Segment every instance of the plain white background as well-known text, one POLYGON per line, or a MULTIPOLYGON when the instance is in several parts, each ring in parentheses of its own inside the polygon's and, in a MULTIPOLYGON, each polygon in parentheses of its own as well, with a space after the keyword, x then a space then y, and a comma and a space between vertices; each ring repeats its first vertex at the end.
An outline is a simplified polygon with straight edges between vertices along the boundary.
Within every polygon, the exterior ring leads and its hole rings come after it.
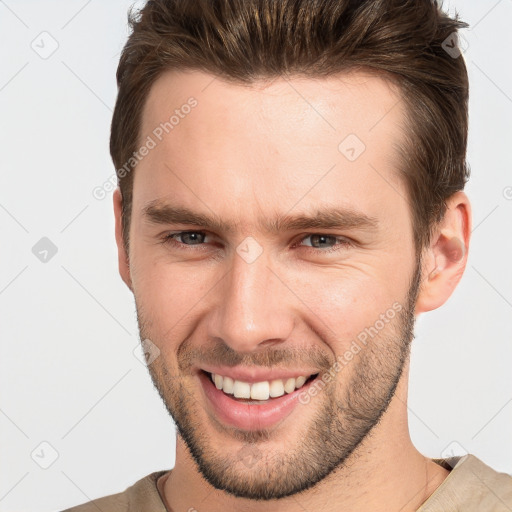
MULTIPOLYGON (((2 244, 0 271, 1 346, 0 365, 0 510, 53 511, 120 491, 151 472, 174 467, 175 429, 139 357, 140 351, 133 298, 118 275, 111 193, 99 201, 91 193, 115 172, 108 151, 110 121, 116 95, 115 72, 120 51, 128 35, 126 16, 131 0, 79 0, 55 1, 0 0, 0 157, 0 225, 2 244), (48 250, 46 263, 35 256, 42 248, 48 250)), ((512 357, 512 290, 511 255, 512 185, 511 162, 512 69, 510 65, 512 0, 459 0, 444 4, 452 14, 455 7, 472 28, 463 32, 468 46, 464 54, 471 82, 469 160, 473 174, 466 190, 473 204, 473 233, 467 270, 457 290, 442 308, 418 318, 413 346, 410 388, 410 420, 412 440, 423 453, 432 457, 471 452, 498 470, 512 473, 512 380, 510 376, 512 357)))

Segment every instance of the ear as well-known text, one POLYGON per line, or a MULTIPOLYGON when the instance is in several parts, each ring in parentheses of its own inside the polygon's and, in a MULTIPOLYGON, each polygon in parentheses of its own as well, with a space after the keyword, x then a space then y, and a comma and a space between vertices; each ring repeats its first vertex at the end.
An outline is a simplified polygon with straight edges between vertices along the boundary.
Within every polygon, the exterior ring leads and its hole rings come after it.
POLYGON ((471 229, 471 208, 469 200, 464 192, 458 191, 446 200, 447 210, 431 242, 430 247, 423 251, 422 281, 416 305, 415 313, 418 314, 436 309, 446 302, 458 284, 466 267, 471 229))
POLYGON ((122 233, 122 195, 119 187, 117 187, 113 194, 113 201, 115 220, 115 234, 118 251, 118 262, 119 272, 123 280, 130 290, 133 292, 128 255, 124 243, 122 233))

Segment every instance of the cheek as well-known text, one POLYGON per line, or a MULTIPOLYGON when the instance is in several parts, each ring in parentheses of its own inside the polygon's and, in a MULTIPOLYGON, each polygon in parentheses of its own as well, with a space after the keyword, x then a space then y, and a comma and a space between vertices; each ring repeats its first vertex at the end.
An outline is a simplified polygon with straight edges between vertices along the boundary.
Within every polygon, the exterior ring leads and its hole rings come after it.
POLYGON ((215 274, 219 280, 223 274, 216 274, 207 269, 200 270, 197 266, 193 269, 183 265, 171 264, 152 259, 145 262, 142 257, 133 262, 134 269, 133 276, 134 291, 138 302, 144 310, 147 319, 151 321, 152 331, 155 336, 166 334, 166 342, 175 338, 179 339, 181 334, 194 320, 195 312, 201 311, 201 301, 207 300, 208 292, 215 284, 215 274))
MULTIPOLYGON (((323 274, 317 273, 313 274, 307 279, 302 275, 294 290, 309 308, 306 314, 310 323, 318 328, 320 332, 325 332, 328 339, 332 340, 333 350, 337 353, 341 353, 360 335, 377 323, 378 330, 382 323, 381 315, 389 317, 394 316, 397 302, 401 304, 401 298, 405 292, 397 289, 397 283, 360 270, 350 269, 339 270, 323 274)), ((390 324, 389 319, 384 325, 390 324)))

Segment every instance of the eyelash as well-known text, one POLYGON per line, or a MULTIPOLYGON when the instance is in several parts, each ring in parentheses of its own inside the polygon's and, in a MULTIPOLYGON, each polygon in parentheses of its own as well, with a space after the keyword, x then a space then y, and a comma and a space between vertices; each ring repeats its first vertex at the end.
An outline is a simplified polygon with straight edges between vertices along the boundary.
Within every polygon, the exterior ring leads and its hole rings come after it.
MULTIPOLYGON (((354 245, 352 241, 344 237, 321 233, 309 233, 300 238, 298 242, 293 245, 294 248, 301 242, 306 239, 313 236, 324 236, 329 238, 333 238, 338 242, 337 246, 326 249, 317 248, 308 246, 305 246, 308 250, 323 254, 335 252, 343 248, 350 247, 354 245)), ((188 245, 181 242, 177 242, 174 238, 185 234, 189 234, 193 233, 197 234, 208 235, 208 233, 203 231, 179 231, 181 232, 169 233, 164 236, 161 243, 171 245, 179 250, 193 250, 194 246, 201 246, 205 245, 205 243, 188 245)))

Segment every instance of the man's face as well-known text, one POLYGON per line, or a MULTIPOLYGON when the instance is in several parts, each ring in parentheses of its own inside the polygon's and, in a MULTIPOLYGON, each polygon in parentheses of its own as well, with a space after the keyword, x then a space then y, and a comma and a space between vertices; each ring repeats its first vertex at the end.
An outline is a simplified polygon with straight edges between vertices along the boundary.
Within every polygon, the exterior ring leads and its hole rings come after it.
POLYGON ((413 332, 415 299, 420 276, 412 235, 412 223, 405 186, 396 173, 398 162, 393 145, 402 140, 403 108, 398 96, 383 79, 359 73, 324 79, 281 79, 248 87, 230 84, 198 71, 166 73, 154 84, 145 107, 140 140, 143 145, 151 138, 155 143, 135 171, 129 257, 131 284, 135 296, 141 339, 149 339, 161 352, 149 366, 152 379, 202 474, 214 486, 241 497, 267 499, 284 497, 309 488, 340 466, 362 442, 387 408, 405 364, 413 332), (280 394, 280 376, 285 386, 289 377, 319 375, 294 392, 263 401, 245 402, 229 394, 229 379, 222 379, 228 393, 216 388, 207 371, 242 381, 234 387, 242 394, 256 381, 263 397, 271 389, 280 394), (219 221, 215 226, 176 218, 185 209, 219 221), (192 96, 197 102, 193 108, 183 107, 192 96), (172 125, 161 126, 175 114, 172 125))

